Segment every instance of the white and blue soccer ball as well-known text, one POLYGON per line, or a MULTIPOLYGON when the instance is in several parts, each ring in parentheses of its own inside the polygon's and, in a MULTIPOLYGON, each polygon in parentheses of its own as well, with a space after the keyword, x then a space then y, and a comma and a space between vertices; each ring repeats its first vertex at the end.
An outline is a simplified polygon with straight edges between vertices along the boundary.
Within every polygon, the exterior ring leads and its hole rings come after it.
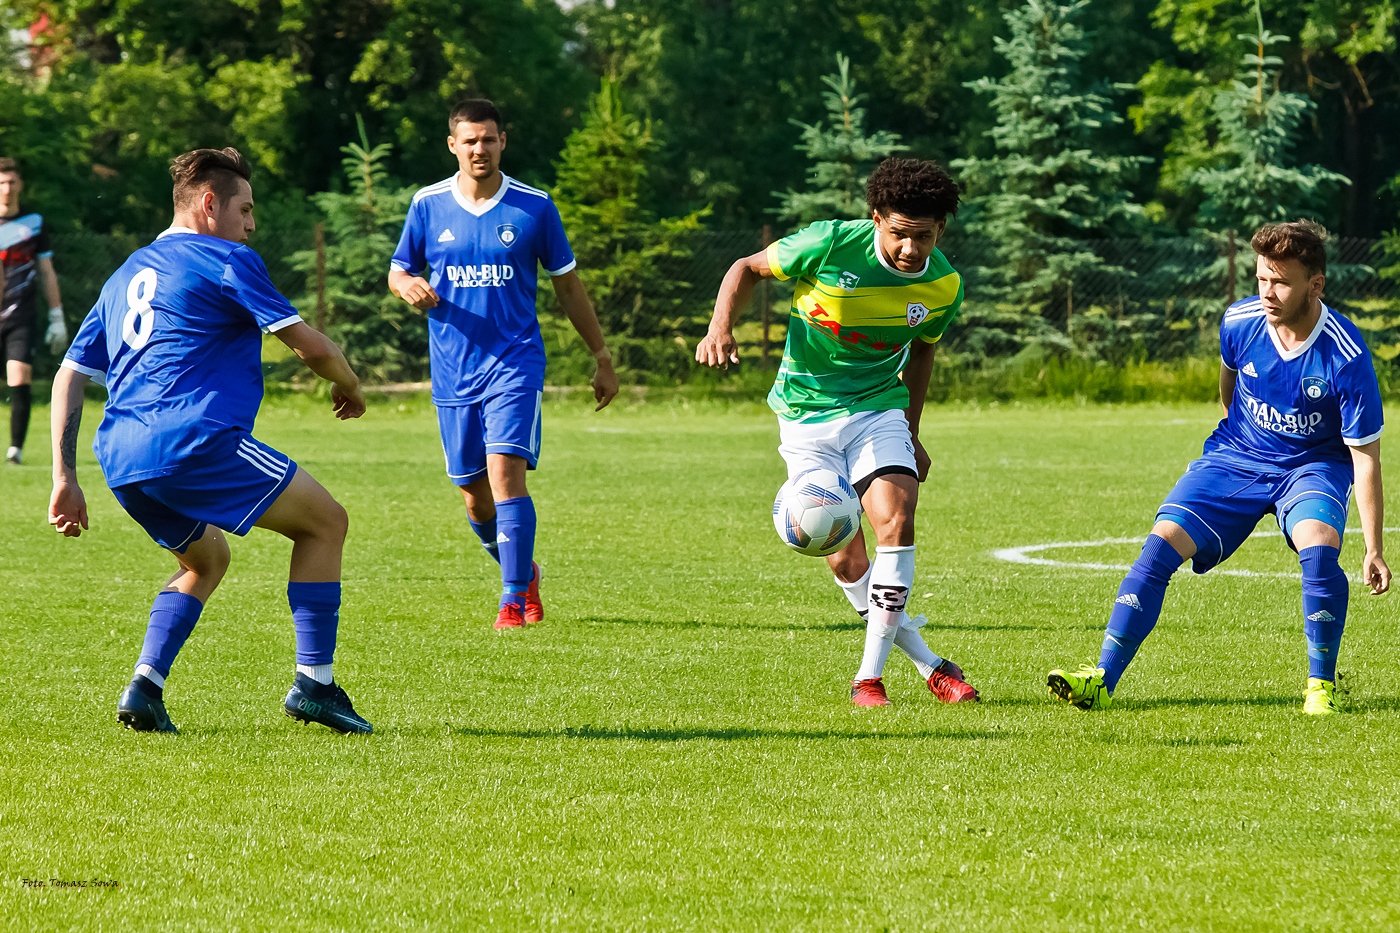
POLYGON ((860 529, 861 506, 859 498, 847 480, 832 470, 816 469, 803 472, 793 477, 781 487, 774 502, 773 517, 776 530, 785 543, 803 555, 822 557, 835 553, 850 543, 860 529))

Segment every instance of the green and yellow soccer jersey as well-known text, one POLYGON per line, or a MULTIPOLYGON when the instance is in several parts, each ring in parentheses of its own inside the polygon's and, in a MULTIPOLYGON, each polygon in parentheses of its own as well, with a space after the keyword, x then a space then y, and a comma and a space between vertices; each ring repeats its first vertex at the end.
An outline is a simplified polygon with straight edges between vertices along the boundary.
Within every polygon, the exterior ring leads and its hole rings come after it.
POLYGON ((908 359, 910 346, 915 339, 936 343, 957 314, 963 299, 963 283, 939 250, 934 249, 922 273, 902 273, 889 264, 876 248, 874 222, 864 221, 821 221, 768 246, 767 260, 778 280, 797 279, 782 364, 768 399, 770 407, 785 421, 826 421, 858 412, 907 408, 909 395, 899 377, 908 359))

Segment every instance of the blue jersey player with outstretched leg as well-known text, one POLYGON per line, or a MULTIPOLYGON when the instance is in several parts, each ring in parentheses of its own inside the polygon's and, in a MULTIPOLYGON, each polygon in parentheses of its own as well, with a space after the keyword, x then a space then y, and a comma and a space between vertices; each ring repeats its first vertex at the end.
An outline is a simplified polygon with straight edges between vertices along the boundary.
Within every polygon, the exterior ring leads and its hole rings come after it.
POLYGON ((1374 596, 1388 591, 1392 576, 1383 556, 1383 500, 1378 441, 1383 427, 1381 397, 1371 357, 1357 326, 1321 302, 1326 275, 1325 231, 1309 222, 1264 225, 1252 238, 1260 294, 1232 304, 1221 323, 1221 398, 1227 414, 1159 509, 1151 534, 1119 589, 1105 633, 1099 663, 1075 671, 1051 670, 1047 684, 1052 695, 1084 710, 1109 708, 1120 677, 1157 621, 1171 575, 1188 559, 1196 573, 1204 573, 1231 556, 1266 514, 1274 515, 1288 543, 1298 554, 1302 572, 1302 616, 1310 670, 1302 708, 1310 715, 1337 713, 1335 687, 1337 659, 1348 607, 1348 577, 1338 564, 1351 494, 1354 487, 1365 545, 1360 577, 1374 596))
POLYGON ((545 353, 536 313, 537 270, 541 265, 551 277, 559 303, 598 362, 592 389, 601 410, 618 392, 618 382, 595 314, 579 278, 559 214, 548 194, 504 175, 498 165, 507 141, 498 110, 488 100, 472 99, 461 102, 450 112, 448 146, 459 162, 458 174, 416 192, 387 279, 393 293, 428 314, 432 398, 437 410, 449 479, 462 490, 471 527, 500 566, 504 588, 494 627, 507 630, 543 619, 539 569, 533 558, 537 514, 526 487, 526 471, 535 468, 540 454, 545 353))
POLYGON ((203 149, 173 159, 175 221, 154 243, 134 253, 107 282, 70 348, 53 383, 54 484, 48 519, 62 535, 77 537, 88 525, 86 502, 76 474, 76 448, 85 385, 92 379, 106 386, 108 397, 94 447, 105 478, 118 502, 180 565, 154 601, 135 675, 118 702, 118 721, 138 731, 176 732, 163 704, 163 690, 173 662, 230 564, 224 531, 243 536, 256 524, 293 540, 287 593, 296 635, 296 674, 283 710, 297 721, 321 723, 343 734, 373 731, 332 676, 341 598, 341 557, 348 524, 345 511, 318 482, 283 453, 255 439, 251 434, 263 394, 262 333, 273 333, 330 383, 335 414, 342 419, 362 416, 366 406, 358 379, 335 344, 301 321, 294 307, 277 292, 260 257, 243 243, 254 228, 250 169, 238 151, 203 149))

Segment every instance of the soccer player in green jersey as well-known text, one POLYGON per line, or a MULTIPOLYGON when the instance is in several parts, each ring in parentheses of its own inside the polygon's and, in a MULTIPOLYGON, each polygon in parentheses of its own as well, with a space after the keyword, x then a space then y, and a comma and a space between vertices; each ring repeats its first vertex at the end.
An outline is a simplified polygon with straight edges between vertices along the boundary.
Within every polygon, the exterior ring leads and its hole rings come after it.
POLYGON ((829 469, 848 479, 859 495, 877 541, 875 561, 868 558, 863 532, 828 561, 838 583, 867 626, 864 652, 852 689, 852 702, 863 707, 888 705, 882 674, 893 645, 908 654, 936 697, 948 703, 978 699, 958 666, 931 651, 905 610, 914 578, 914 516, 920 484, 929 476, 930 460, 917 435, 931 372, 934 345, 958 313, 963 297, 962 279, 935 246, 959 205, 959 186, 934 162, 890 157, 869 175, 866 197, 873 216, 869 220, 817 222, 734 264, 722 283, 708 332, 697 348, 696 361, 715 368, 739 361, 732 327, 760 278, 797 279, 783 359, 768 401, 780 421, 781 452, 791 477, 810 469, 829 469))

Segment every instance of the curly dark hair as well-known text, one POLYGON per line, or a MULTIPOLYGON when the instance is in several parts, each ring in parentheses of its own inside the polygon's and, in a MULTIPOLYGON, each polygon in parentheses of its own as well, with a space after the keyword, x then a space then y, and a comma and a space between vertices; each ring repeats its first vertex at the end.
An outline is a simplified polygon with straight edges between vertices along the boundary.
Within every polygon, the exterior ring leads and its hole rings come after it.
POLYGON ((1296 222, 1265 224, 1252 237, 1251 246, 1256 253, 1270 260, 1278 262, 1296 259, 1300 261, 1309 275, 1325 274, 1327 270, 1326 244, 1330 238, 1328 231, 1318 223, 1304 219, 1296 222))
POLYGON ((868 177, 866 199, 870 208, 884 215, 894 212, 910 217, 931 217, 941 220, 956 216, 959 208, 960 187, 937 162, 924 160, 890 157, 880 163, 868 177))

